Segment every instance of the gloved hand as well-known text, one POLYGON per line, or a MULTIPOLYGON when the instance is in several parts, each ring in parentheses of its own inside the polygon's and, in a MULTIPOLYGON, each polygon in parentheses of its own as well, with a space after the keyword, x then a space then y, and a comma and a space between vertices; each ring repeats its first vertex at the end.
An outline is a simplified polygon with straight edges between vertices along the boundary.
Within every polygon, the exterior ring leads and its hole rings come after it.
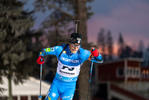
POLYGON ((37 63, 39 64, 43 64, 44 63, 44 59, 43 56, 39 56, 37 59, 37 63))
POLYGON ((94 57, 98 57, 99 55, 99 53, 97 49, 93 49, 92 48, 91 53, 94 57))

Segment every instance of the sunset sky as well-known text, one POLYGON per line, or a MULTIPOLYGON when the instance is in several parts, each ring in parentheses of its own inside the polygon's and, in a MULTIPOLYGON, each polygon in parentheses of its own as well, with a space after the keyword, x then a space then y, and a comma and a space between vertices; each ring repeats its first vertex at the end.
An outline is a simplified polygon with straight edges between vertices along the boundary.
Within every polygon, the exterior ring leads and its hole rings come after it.
POLYGON ((145 47, 147 47, 149 43, 149 0, 95 0, 95 1, 91 3, 92 7, 92 12, 93 10, 95 14, 88 20, 88 40, 91 42, 95 42, 95 44, 97 40, 96 39, 97 35, 100 31, 101 28, 104 28, 106 32, 107 31, 110 30, 114 39, 114 44, 116 45, 118 41, 119 32, 121 32, 123 36, 125 43, 136 48, 137 49, 138 44, 141 39, 144 43, 145 47))
MULTIPOLYGON (((113 39, 114 39, 114 44, 116 47, 118 40, 119 32, 121 32, 123 36, 125 43, 137 49, 138 44, 141 39, 144 43, 144 44, 146 48, 149 44, 149 0, 94 0, 94 1, 88 4, 89 5, 91 5, 94 15, 88 20, 87 24, 88 30, 87 29, 88 35, 88 41, 90 42, 94 42, 96 45, 97 37, 98 33, 99 33, 101 28, 104 28, 106 32, 109 30, 111 31, 113 39)), ((35 17, 37 17, 36 22, 34 27, 37 28, 38 28, 41 22, 48 14, 47 13, 41 14, 42 13, 37 13, 35 17)), ((25 8, 28 9, 32 9, 33 7, 31 2, 33 1, 31 0, 29 0, 29 2, 25 8)))

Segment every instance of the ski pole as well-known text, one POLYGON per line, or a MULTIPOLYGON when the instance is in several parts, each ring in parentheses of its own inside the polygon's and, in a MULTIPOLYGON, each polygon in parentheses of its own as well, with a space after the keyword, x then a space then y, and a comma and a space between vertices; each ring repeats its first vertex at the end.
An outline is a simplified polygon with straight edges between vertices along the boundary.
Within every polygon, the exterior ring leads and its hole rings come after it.
POLYGON ((39 99, 37 100, 42 100, 41 90, 41 86, 42 76, 42 64, 40 64, 40 88, 39 95, 39 99))
POLYGON ((87 96, 87 100, 88 100, 88 96, 90 91, 91 83, 92 73, 93 67, 93 63, 95 62, 91 61, 91 65, 89 78, 89 83, 87 96))

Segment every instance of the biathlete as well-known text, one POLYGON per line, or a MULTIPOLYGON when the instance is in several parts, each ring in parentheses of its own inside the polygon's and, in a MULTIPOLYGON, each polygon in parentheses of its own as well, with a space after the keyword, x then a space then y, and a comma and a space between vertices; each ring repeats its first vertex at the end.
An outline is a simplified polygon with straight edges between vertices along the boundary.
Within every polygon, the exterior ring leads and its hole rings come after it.
POLYGON ((55 55, 57 58, 58 59, 57 70, 55 77, 47 94, 45 98, 45 100, 57 100, 59 97, 60 95, 61 100, 72 100, 73 98, 76 86, 76 82, 78 78, 80 72, 80 68, 84 61, 89 60, 94 60, 94 62, 98 62, 102 61, 102 57, 99 53, 97 49, 95 49, 91 51, 86 50, 82 48, 81 47, 82 40, 80 39, 82 38, 81 34, 77 33, 72 33, 68 44, 63 44, 62 46, 58 46, 46 48, 41 50, 39 57, 37 58, 37 62, 38 64, 42 64, 44 63, 44 59, 43 57, 47 55, 55 55))

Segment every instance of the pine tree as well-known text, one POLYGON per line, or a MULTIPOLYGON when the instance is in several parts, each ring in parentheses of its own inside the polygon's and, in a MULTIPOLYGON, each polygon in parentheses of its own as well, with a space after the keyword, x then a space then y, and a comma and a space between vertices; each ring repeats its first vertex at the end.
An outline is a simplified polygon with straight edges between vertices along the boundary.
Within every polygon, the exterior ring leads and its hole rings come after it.
POLYGON ((142 58, 144 49, 144 44, 142 40, 139 41, 138 50, 139 54, 139 58, 142 58))
POLYGON ((113 39, 111 35, 111 31, 108 31, 107 34, 107 46, 108 56, 108 60, 112 60, 113 59, 112 55, 113 57, 113 39))
POLYGON ((121 59, 122 58, 124 47, 125 49, 125 45, 123 37, 121 32, 119 33, 118 44, 118 55, 121 59))
POLYGON ((30 36, 26 33, 28 32, 30 27, 33 25, 33 21, 30 14, 32 13, 30 12, 23 11, 23 2, 22 2, 18 0, 1 0, 0 3, 0 47, 1 45, 0 52, 0 72, 1 76, 0 77, 5 76, 8 78, 9 90, 9 100, 12 100, 12 91, 11 80, 13 80, 15 84, 22 83, 28 73, 25 72, 26 69, 24 65, 28 59, 28 58, 32 57, 32 51, 28 48, 27 44, 31 42, 31 38, 29 38, 30 36))
POLYGON ((105 30, 102 28, 98 34, 97 43, 97 44, 99 48, 100 50, 101 48, 101 53, 105 62, 106 58, 105 60, 106 56, 105 51, 106 45, 105 34, 105 30))

